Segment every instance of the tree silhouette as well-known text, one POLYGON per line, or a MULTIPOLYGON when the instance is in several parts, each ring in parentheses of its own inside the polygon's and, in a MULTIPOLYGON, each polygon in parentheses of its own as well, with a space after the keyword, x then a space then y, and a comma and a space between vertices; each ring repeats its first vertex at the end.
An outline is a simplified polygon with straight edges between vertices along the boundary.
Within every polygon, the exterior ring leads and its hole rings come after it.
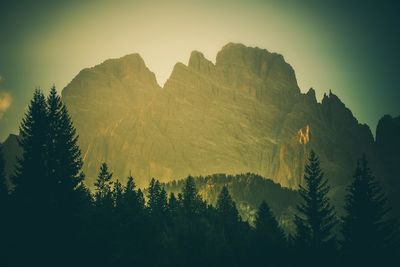
POLYGON ((239 246, 240 243, 238 241, 244 237, 240 237, 240 229, 239 225, 240 219, 237 208, 235 203, 232 199, 226 186, 223 186, 221 191, 218 196, 217 201, 216 207, 217 217, 217 231, 220 235, 219 250, 220 258, 219 260, 221 264, 234 265, 237 259, 237 254, 240 253, 239 246))
POLYGON ((47 190, 50 184, 49 181, 47 164, 48 152, 48 138, 49 128, 47 114, 47 104, 43 93, 38 89, 36 89, 25 116, 20 126, 20 135, 19 142, 23 152, 22 157, 18 159, 16 174, 13 178, 13 182, 16 188, 14 192, 18 199, 25 208, 25 211, 45 208, 49 201, 49 190, 47 190))
POLYGON ((257 236, 262 240, 266 242, 266 247, 270 248, 274 246, 279 246, 283 247, 286 243, 286 239, 284 231, 280 227, 268 204, 264 200, 260 205, 257 211, 255 225, 255 229, 257 236))
MULTIPOLYGON (((0 261, 0 266, 60 265, 161 266, 240 266, 266 264, 273 266, 286 266, 294 263, 314 266, 335 264, 336 251, 334 229, 336 222, 334 210, 328 200, 329 186, 321 171, 319 159, 312 150, 304 175, 305 184, 300 186, 299 195, 293 190, 285 190, 285 197, 280 196, 281 187, 259 176, 252 174, 235 175, 239 183, 231 183, 233 176, 222 174, 194 178, 190 176, 180 182, 172 182, 173 186, 152 179, 147 190, 147 204, 141 189, 137 189, 133 177, 129 176, 125 185, 114 179, 106 163, 101 164, 98 176, 95 182, 93 195, 83 182, 82 161, 77 142, 78 138, 66 108, 53 86, 47 100, 40 90, 36 90, 27 112, 21 124, 19 142, 23 152, 12 180, 16 189, 9 192, 5 185, 4 162, 0 145, 0 242, 2 254, 0 261), (297 202, 300 197, 302 201, 297 207, 295 218, 296 233, 294 237, 293 247, 289 246, 284 233, 274 215, 282 201, 286 207, 297 202), (249 210, 245 202, 246 197, 254 205, 260 204, 255 216, 254 227, 242 220, 237 208, 249 210), (264 198, 275 200, 271 209, 264 198), (197 185, 209 202, 201 198, 197 185), (208 189, 205 195, 202 188, 208 189), (234 198, 239 201, 237 207, 234 198)), ((342 231, 343 264, 364 265, 389 265, 396 255, 395 225, 388 218, 385 199, 369 168, 365 156, 358 164, 346 200, 342 231)))
MULTIPOLYGON (((9 212, 10 198, 7 185, 5 170, 5 165, 2 148, 2 146, 0 143, 0 230, 1 234, 0 243, 0 248, 3 252, 7 251, 6 249, 9 244, 11 236, 10 237, 9 228, 10 214, 9 212)), ((3 262, 7 262, 11 260, 8 254, 4 253, 4 256, 0 259, 0 263, 3 262)))
POLYGON ((216 207, 219 214, 223 220, 223 222, 235 222, 235 223, 239 220, 238 209, 237 211, 236 205, 232 199, 226 186, 223 186, 223 187, 218 197, 216 207))
POLYGON ((306 256, 310 253, 323 257, 324 253, 333 248, 335 238, 332 230, 337 222, 333 208, 330 203, 327 195, 330 188, 320 168, 320 162, 314 151, 311 151, 305 170, 304 180, 305 184, 304 186, 300 185, 299 193, 302 199, 302 203, 297 206, 297 213, 295 217, 296 232, 295 241, 299 249, 304 251, 304 256, 306 256))
POLYGON ((113 174, 109 171, 108 166, 105 162, 101 164, 99 173, 96 181, 94 184, 95 188, 95 192, 94 196, 95 200, 95 206, 97 207, 111 210, 113 207, 113 202, 112 187, 113 183, 112 178, 113 174))
POLYGON ((283 255, 288 252, 284 249, 286 249, 286 239, 284 231, 280 227, 274 215, 270 209, 269 205, 263 200, 257 211, 255 223, 255 231, 254 242, 253 246, 255 255, 255 260, 262 263, 265 257, 265 253, 268 253, 269 257, 270 264, 273 266, 281 266, 288 261, 283 255))
POLYGON ((76 212, 75 208, 79 208, 76 201, 80 198, 79 191, 75 190, 83 180, 83 175, 81 171, 83 163, 80 150, 77 143, 78 137, 66 107, 62 102, 60 97, 57 93, 56 88, 53 86, 47 99, 48 113, 49 133, 47 145, 48 147, 48 164, 49 178, 55 187, 54 192, 57 199, 58 209, 62 209, 65 216, 70 216, 76 212))
POLYGON ((109 170, 108 166, 105 162, 101 164, 98 176, 94 184, 95 188, 93 208, 90 220, 92 224, 89 229, 91 238, 91 245, 90 247, 93 253, 98 253, 103 256, 100 258, 94 257, 93 259, 95 264, 100 264, 111 265, 114 259, 116 246, 114 236, 115 228, 113 216, 116 214, 114 212, 113 183, 112 179, 113 175, 109 170))
POLYGON ((388 263, 391 255, 393 258, 394 240, 394 233, 393 222, 387 219, 388 210, 386 206, 386 200, 380 186, 374 177, 370 169, 365 154, 358 162, 354 175, 354 179, 348 190, 348 194, 346 198, 345 208, 346 214, 343 218, 342 232, 343 236, 343 250, 347 259, 354 263, 363 264, 378 264, 388 263))
POLYGON ((0 212, 5 208, 4 205, 6 201, 7 198, 8 200, 8 188, 6 179, 5 168, 4 156, 3 155, 2 145, 0 143, 0 212))
POLYGON ((49 246, 54 240, 54 235, 49 233, 52 228, 54 218, 52 215, 55 209, 53 188, 48 173, 48 139, 49 127, 47 113, 47 105, 45 97, 41 91, 37 89, 34 94, 24 118, 20 126, 20 133, 19 144, 23 151, 22 155, 17 161, 16 171, 12 179, 15 188, 12 198, 14 203, 13 214, 14 225, 12 230, 15 234, 14 241, 11 247, 11 257, 15 259, 17 265, 25 265, 29 257, 31 262, 37 262, 41 259, 45 259, 43 253, 43 249, 52 255, 46 259, 51 261, 55 246, 49 246), (19 257, 17 250, 22 250, 26 252, 25 257, 19 257))

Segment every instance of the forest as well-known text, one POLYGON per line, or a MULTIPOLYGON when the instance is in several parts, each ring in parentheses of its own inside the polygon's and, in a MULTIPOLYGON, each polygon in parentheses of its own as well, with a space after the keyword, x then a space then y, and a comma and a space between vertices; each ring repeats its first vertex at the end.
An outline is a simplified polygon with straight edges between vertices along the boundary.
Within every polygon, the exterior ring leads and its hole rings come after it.
POLYGON ((24 155, 18 159, 16 171, 9 182, 6 177, 0 148, 0 239, 1 245, 0 266, 245 266, 388 266, 398 262, 399 242, 397 221, 391 217, 384 193, 369 167, 367 158, 363 154, 354 169, 354 175, 344 200, 346 213, 342 216, 338 215, 328 196, 330 188, 329 181, 325 178, 317 155, 311 151, 304 173, 304 183, 298 191, 287 190, 283 199, 275 198, 272 188, 268 196, 254 195, 252 200, 258 207, 252 219, 244 218, 232 197, 247 193, 244 181, 255 181, 258 186, 271 182, 249 174, 242 174, 235 177, 244 183, 234 187, 228 185, 233 176, 221 174, 216 177, 188 177, 181 181, 165 184, 153 178, 146 189, 136 188, 134 176, 128 175, 125 185, 118 181, 106 163, 99 166, 98 176, 92 190, 87 187, 82 169, 83 162, 78 143, 78 137, 67 109, 53 86, 48 96, 36 90, 20 126, 20 144, 24 155), (296 208, 292 219, 293 231, 288 231, 277 218, 280 206, 292 205, 296 208), (211 178, 219 180, 221 186, 212 189, 207 197, 199 192, 199 187, 204 187, 211 178))

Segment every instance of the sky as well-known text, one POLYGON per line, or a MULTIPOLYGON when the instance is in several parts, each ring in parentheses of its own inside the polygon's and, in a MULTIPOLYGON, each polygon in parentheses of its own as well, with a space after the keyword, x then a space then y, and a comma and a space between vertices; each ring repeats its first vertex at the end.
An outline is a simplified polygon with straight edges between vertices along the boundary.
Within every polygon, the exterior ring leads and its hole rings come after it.
POLYGON ((400 89, 399 84, 400 64, 400 10, 395 1, 325 1, 321 0, 241 1, 208 1, 88 1, 17 1, 0 1, 0 143, 11 133, 18 133, 18 128, 35 88, 41 87, 46 94, 54 83, 60 92, 82 69, 96 65, 109 58, 116 58, 132 53, 139 53, 147 65, 155 74, 160 85, 164 84, 176 62, 187 63, 191 51, 199 50, 214 63, 217 52, 228 42, 242 43, 248 46, 258 47, 282 54, 287 62, 294 68, 301 91, 306 93, 310 87, 315 88, 319 101, 325 92, 332 90, 351 110, 360 123, 367 123, 374 134, 378 119, 385 114, 400 115, 400 89))

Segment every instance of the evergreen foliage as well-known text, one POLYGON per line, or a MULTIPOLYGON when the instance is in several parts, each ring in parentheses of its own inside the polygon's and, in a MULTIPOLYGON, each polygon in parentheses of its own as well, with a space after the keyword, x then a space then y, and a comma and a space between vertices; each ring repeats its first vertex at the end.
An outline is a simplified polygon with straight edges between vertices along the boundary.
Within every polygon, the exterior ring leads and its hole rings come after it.
POLYGON ((337 221, 333 206, 329 202, 328 194, 330 189, 328 182, 324 177, 322 170, 320 168, 320 162, 314 151, 311 151, 309 156, 308 163, 305 168, 304 180, 305 184, 300 186, 299 193, 303 201, 297 207, 297 213, 294 221, 296 226, 295 245, 304 257, 308 257, 311 255, 315 255, 313 264, 317 264, 318 259, 325 257, 334 250, 335 242, 335 236, 333 230, 337 223, 337 221))
POLYGON ((346 214, 343 218, 342 232, 343 236, 343 250, 346 254, 345 256, 353 263, 374 264, 381 264, 384 262, 390 263, 389 259, 393 258, 394 251, 398 246, 395 241, 395 233, 394 222, 388 218, 388 209, 386 206, 386 200, 380 186, 373 175, 370 169, 365 155, 358 162, 354 175, 354 179, 348 190, 345 207, 346 214))
POLYGON ((220 266, 315 266, 340 264, 345 266, 349 264, 366 266, 381 263, 389 264, 389 260, 394 259, 398 250, 395 232, 397 226, 388 219, 385 199, 369 168, 365 157, 358 163, 346 201, 346 214, 343 218, 341 247, 336 247, 335 228, 337 224, 336 215, 328 199, 329 185, 323 175, 318 158, 314 152, 310 153, 309 161, 305 169, 304 182, 299 191, 284 189, 270 181, 254 174, 242 174, 234 176, 219 174, 196 178, 189 176, 181 181, 164 184, 153 178, 146 190, 137 189, 134 178, 129 174, 126 184, 122 184, 112 173, 106 163, 101 164, 93 193, 84 184, 81 155, 77 143, 77 136, 67 110, 53 86, 47 99, 40 90, 36 90, 20 128, 20 143, 24 155, 19 159, 16 173, 12 179, 16 187, 10 193, 5 185, 4 165, 0 146, 0 224, 1 266, 220 266), (286 213, 300 198, 295 219, 295 236, 287 239, 283 226, 286 213), (253 217, 242 218, 239 206, 245 209, 251 205, 259 206, 253 217), (244 204, 245 195, 250 200, 244 204), (342 253, 336 254, 337 248, 342 253))

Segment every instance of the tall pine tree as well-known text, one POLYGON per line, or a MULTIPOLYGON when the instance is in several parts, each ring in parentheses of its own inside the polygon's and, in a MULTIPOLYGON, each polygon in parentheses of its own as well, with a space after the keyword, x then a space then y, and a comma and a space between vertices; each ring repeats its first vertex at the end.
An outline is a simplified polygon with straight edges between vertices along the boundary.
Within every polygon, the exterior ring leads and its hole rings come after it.
POLYGON ((0 242, 0 248, 4 255, 0 260, 0 263, 8 262, 9 258, 8 257, 8 248, 7 248, 10 236, 9 231, 8 223, 10 219, 9 210, 9 199, 8 188, 6 183, 5 164, 2 150, 2 146, 0 143, 0 231, 1 235, 0 242))
POLYGON ((369 167, 365 154, 358 163, 354 175, 354 179, 348 190, 345 207, 346 214, 343 218, 342 232, 344 240, 343 239, 342 248, 348 260, 353 260, 353 263, 378 263, 382 264, 388 260, 395 246, 393 222, 387 218, 388 210, 386 206, 386 200, 380 186, 373 175, 369 167))
POLYGON ((305 173, 304 178, 305 184, 300 186, 299 192, 303 202, 297 206, 297 213, 295 216, 296 233, 295 240, 300 249, 305 249, 308 253, 322 254, 322 252, 326 252, 328 248, 333 248, 335 238, 333 233, 333 229, 337 222, 333 206, 329 203, 328 193, 330 189, 327 179, 325 179, 323 173, 320 168, 320 162, 314 151, 311 151, 309 156, 308 163, 305 168, 305 173))
POLYGON ((15 177, 13 177, 13 183, 15 186, 15 195, 25 211, 29 210, 33 211, 43 209, 48 206, 50 198, 49 195, 51 191, 50 187, 48 171, 48 139, 49 127, 47 113, 47 105, 46 100, 41 90, 36 89, 25 116, 20 126, 20 134, 19 143, 23 152, 22 157, 18 161, 15 177))
POLYGON ((80 150, 77 143, 78 137, 66 107, 62 102, 60 97, 57 93, 56 88, 53 86, 47 99, 49 131, 48 144, 48 164, 49 178, 54 187, 54 192, 56 196, 58 205, 65 215, 70 216, 79 208, 80 191, 76 190, 83 180, 83 174, 81 170, 83 163, 80 150))
POLYGON ((5 203, 8 198, 8 188, 6 179, 5 168, 5 163, 3 153, 2 146, 0 143, 0 213, 5 207, 5 203))

